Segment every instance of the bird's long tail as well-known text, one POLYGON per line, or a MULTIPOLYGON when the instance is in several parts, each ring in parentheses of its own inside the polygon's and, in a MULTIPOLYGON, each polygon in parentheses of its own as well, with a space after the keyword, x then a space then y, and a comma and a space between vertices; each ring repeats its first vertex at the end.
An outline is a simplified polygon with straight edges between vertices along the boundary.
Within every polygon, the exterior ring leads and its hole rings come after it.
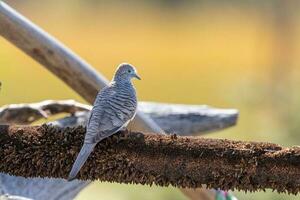
POLYGON ((83 165, 86 161, 89 155, 90 155, 94 148, 96 144, 97 143, 90 143, 92 144, 87 143, 89 144, 84 144, 81 149, 76 159, 75 163, 74 163, 71 171, 68 177, 68 181, 74 180, 76 176, 82 167, 83 165))

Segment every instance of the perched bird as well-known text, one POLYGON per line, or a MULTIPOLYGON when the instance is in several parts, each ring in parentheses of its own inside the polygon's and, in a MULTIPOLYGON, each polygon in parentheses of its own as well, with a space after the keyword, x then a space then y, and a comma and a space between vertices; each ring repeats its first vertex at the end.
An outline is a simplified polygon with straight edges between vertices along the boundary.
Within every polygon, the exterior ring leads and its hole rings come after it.
POLYGON ((118 67, 112 80, 107 87, 103 88, 98 94, 95 101, 87 124, 87 128, 83 146, 80 151, 73 166, 68 178, 69 181, 75 179, 76 175, 80 170, 90 154, 93 150, 97 143, 106 138, 112 135, 127 126, 129 122, 133 119, 136 113, 137 107, 137 101, 136 92, 134 87, 131 81, 133 77, 134 78, 140 79, 135 68, 131 65, 126 63, 121 63, 118 67))

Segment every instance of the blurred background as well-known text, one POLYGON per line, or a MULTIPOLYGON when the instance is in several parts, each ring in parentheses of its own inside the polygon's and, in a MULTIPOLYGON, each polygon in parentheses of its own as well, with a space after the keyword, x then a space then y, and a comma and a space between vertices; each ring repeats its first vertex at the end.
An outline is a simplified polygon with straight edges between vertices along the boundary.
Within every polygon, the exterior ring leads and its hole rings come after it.
MULTIPOLYGON (((300 55, 300 1, 264 0, 246 0, 242 1, 234 0, 221 1, 211 0, 186 1, 172 0, 132 0, 128 1, 76 0, 6 0, 7 3, 64 43, 89 62, 107 77, 111 78, 117 65, 122 62, 128 62, 136 65, 143 80, 135 83, 140 100, 190 104, 204 104, 224 108, 237 108, 241 112, 238 126, 224 131, 206 135, 208 137, 271 142, 287 146, 300 144, 300 90, 300 55)), ((0 79, 3 84, 0 96, 0 105, 28 102, 35 102, 47 99, 73 99, 83 102, 85 101, 41 66, 5 40, 0 37, 0 79)), ((92 184, 78 196, 77 200, 92 199, 128 200, 133 199, 163 199, 182 200, 187 199, 175 188, 167 188, 114 184, 97 182, 92 184)), ((281 199, 296 200, 296 196, 282 195, 268 191, 253 193, 233 192, 240 199, 254 199, 277 200, 281 199)))

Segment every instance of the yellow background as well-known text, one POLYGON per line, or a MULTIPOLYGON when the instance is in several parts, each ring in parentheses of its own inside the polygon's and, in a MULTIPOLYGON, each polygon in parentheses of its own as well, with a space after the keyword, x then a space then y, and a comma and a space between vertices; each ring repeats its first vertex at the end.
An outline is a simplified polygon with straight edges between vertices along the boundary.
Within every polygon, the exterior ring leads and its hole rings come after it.
MULTIPOLYGON (((209 137, 272 142, 287 146, 299 144, 300 96, 299 86, 300 42, 300 5, 295 1, 192 1, 184 4, 179 1, 115 1, 43 0, 6 0, 9 4, 48 32, 56 37, 86 60, 107 77, 111 78, 116 66, 122 62, 129 62, 136 66, 143 81, 135 82, 138 92, 139 100, 191 104, 206 104, 217 107, 239 109, 240 117, 238 125, 234 128, 207 135, 209 137)), ((85 101, 41 66, 5 40, 0 37, 0 80, 3 86, 0 95, 0 105, 28 102, 35 102, 47 99, 73 99, 83 102, 85 101)), ((167 188, 101 183, 93 183, 78 196, 76 200, 91 199, 111 199, 115 200, 138 199, 186 199, 177 189, 171 187, 167 188)), ((234 192, 240 199, 273 199, 298 199, 294 196, 280 195, 267 190, 267 192, 250 193, 234 192)))

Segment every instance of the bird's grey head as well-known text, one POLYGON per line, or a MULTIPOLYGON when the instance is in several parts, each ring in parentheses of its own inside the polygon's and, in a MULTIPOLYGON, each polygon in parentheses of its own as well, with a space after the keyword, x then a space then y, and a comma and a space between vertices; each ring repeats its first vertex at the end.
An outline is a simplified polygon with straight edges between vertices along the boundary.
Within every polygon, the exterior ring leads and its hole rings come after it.
POLYGON ((115 73, 114 78, 113 80, 118 81, 129 81, 133 78, 136 78, 140 80, 142 79, 138 76, 137 71, 134 66, 131 65, 127 63, 123 63, 119 65, 115 73))

